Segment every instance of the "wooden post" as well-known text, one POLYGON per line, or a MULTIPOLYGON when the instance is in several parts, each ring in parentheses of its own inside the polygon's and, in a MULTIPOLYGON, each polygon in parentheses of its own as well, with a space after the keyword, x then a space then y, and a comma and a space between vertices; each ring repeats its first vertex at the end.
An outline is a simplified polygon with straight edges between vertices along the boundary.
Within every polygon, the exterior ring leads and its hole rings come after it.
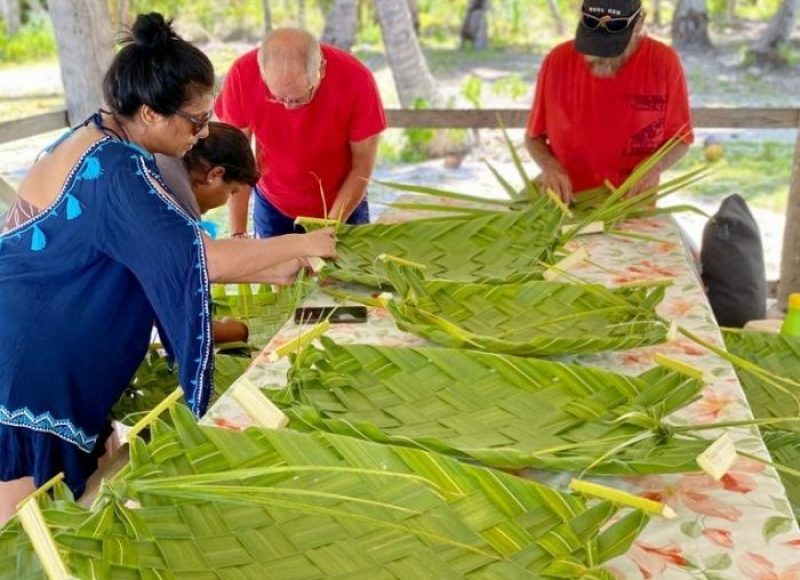
POLYGON ((780 279, 778 285, 778 306, 781 310, 785 310, 789 293, 800 292, 800 226, 800 176, 800 115, 798 115, 798 131, 795 145, 792 174, 786 212, 782 252, 780 279))

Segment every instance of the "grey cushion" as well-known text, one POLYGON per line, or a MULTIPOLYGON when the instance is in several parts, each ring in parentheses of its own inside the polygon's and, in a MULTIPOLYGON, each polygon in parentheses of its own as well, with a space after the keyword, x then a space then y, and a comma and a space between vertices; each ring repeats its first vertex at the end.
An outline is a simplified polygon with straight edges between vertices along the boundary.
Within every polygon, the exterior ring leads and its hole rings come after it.
POLYGON ((705 226, 701 252, 702 276, 714 314, 720 326, 741 327, 750 320, 766 318, 767 290, 763 250, 758 226, 744 200, 739 194, 733 194, 723 201, 718 211, 705 226))

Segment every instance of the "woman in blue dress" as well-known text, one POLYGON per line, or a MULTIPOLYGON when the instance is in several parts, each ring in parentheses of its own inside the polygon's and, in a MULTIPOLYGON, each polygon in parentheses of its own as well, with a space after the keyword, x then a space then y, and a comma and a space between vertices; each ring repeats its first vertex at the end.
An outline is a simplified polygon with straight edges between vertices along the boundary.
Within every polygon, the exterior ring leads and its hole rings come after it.
POLYGON ((177 36, 160 14, 140 15, 106 75, 103 89, 110 112, 100 111, 48 149, 47 154, 36 162, 20 186, 19 197, 0 232, 0 525, 11 516, 18 501, 60 471, 76 496, 82 493, 88 476, 95 470, 109 432, 108 414, 145 355, 154 323, 177 364, 187 401, 197 417, 204 413, 213 384, 213 344, 209 306, 209 282, 281 282, 290 280, 308 256, 334 257, 336 245, 331 230, 265 240, 211 240, 175 199, 161 178, 152 155, 158 153, 180 157, 207 134, 213 101, 214 71, 209 59, 200 51, 177 36))

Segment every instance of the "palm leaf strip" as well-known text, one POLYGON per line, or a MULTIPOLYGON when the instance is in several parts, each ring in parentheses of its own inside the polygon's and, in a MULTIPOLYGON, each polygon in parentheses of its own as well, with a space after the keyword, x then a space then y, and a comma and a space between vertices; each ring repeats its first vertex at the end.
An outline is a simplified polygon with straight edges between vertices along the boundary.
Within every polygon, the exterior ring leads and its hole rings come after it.
MULTIPOLYGON (((736 356, 748 361, 750 365, 733 363, 755 418, 780 420, 789 415, 797 418, 800 396, 800 339, 784 335, 743 330, 723 329, 723 335, 727 350, 736 356)), ((792 420, 760 426, 764 440, 773 459, 777 464, 800 472, 800 424, 792 420)), ((800 478, 789 475, 786 471, 779 471, 796 516, 800 522, 800 478)))
POLYGON ((499 283, 541 278, 542 268, 541 263, 551 263, 557 245, 562 216, 552 202, 543 198, 527 211, 523 212, 480 215, 476 217, 453 217, 422 219, 395 224, 373 224, 357 226, 341 225, 337 234, 337 247, 338 259, 324 268, 320 274, 344 281, 360 283, 375 287, 388 284, 387 278, 382 265, 377 258, 382 255, 390 255, 423 265, 426 278, 473 282, 499 283))
POLYGON ((610 289, 598 284, 589 284, 534 281, 516 284, 463 284, 447 281, 425 281, 417 269, 387 259, 385 265, 387 276, 397 293, 385 303, 399 327, 446 346, 463 347, 508 354, 541 356, 626 349, 663 342, 666 338, 668 329, 655 313, 655 307, 663 298, 665 287, 661 285, 629 287, 610 289))
POLYGON ((704 382, 659 366, 637 378, 575 365, 449 348, 394 348, 366 345, 339 345, 323 336, 320 347, 311 347, 295 356, 286 389, 265 392, 290 418, 290 427, 300 430, 317 430, 444 453, 497 468, 531 467, 601 474, 652 474, 699 470, 694 459, 709 443, 673 435, 664 418, 697 398, 704 382))
MULTIPOLYGON (((521 578, 562 577, 568 569, 574 578, 612 578, 601 564, 626 551, 648 520, 635 509, 608 527, 618 508, 605 500, 588 505, 583 499, 530 481, 420 450, 378 444, 327 434, 253 429, 237 432, 197 426, 187 409, 175 405, 170 411, 173 427, 160 420, 153 425, 150 444, 135 438, 131 450, 131 465, 105 487, 90 511, 80 509, 58 490, 55 499, 41 498, 43 512, 68 569, 77 577, 198 578, 403 578, 430 577, 521 578)), ((41 569, 16 521, 0 533, 0 574, 23 578, 41 577, 41 569)))

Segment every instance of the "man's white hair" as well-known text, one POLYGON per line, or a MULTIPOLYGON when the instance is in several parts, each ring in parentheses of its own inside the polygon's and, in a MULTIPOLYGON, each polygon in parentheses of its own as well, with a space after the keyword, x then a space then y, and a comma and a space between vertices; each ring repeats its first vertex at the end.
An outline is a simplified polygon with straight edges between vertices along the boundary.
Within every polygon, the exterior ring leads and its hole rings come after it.
POLYGON ((271 74, 283 76, 289 76, 300 72, 304 72, 310 84, 317 82, 320 73, 321 59, 321 50, 319 41, 305 29, 287 27, 275 29, 267 33, 261 44, 258 55, 259 67, 262 77, 266 79, 268 69, 271 74))

